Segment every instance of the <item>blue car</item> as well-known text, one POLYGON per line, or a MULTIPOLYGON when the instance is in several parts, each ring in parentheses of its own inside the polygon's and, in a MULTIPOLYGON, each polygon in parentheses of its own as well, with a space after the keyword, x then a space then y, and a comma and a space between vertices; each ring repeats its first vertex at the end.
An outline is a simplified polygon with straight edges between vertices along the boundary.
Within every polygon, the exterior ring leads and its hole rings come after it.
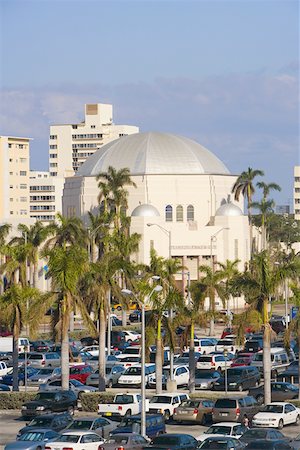
MULTIPOLYGON (((2 383, 8 386, 12 386, 13 382, 13 369, 11 369, 6 375, 2 376, 2 378, 1 383, 2 383)), ((18 381, 20 386, 23 386, 25 383, 25 369, 26 368, 22 367, 18 369, 18 381)), ((38 369, 35 369, 31 367, 27 367, 27 379, 38 372, 38 369)))
POLYGON ((10 390, 9 386, 8 386, 4 384, 0 384, 0 391, 10 391, 10 390))

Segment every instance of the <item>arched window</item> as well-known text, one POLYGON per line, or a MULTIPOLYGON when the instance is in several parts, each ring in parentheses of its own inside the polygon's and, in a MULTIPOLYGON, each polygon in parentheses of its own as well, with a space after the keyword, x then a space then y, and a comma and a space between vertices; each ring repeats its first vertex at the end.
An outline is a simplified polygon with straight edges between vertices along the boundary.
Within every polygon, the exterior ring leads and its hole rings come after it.
POLYGON ((171 205, 167 205, 165 209, 165 219, 168 223, 169 222, 173 221, 173 209, 171 205))
POLYGON ((178 205, 176 208, 176 221, 179 222, 183 222, 183 207, 182 205, 178 205))
POLYGON ((194 221, 194 206, 192 205, 188 205, 187 210, 187 221, 194 221))

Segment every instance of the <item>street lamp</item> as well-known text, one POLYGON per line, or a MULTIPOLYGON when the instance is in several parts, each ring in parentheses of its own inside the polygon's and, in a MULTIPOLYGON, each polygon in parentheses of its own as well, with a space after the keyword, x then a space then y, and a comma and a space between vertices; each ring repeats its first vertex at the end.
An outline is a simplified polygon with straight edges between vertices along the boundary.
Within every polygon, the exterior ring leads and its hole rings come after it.
POLYGON ((145 299, 149 300, 154 292, 161 292, 163 288, 161 285, 156 285, 152 290, 150 294, 146 298, 141 301, 133 291, 126 289, 122 289, 121 292, 126 296, 133 296, 136 300, 141 306, 141 404, 141 435, 146 438, 146 399, 145 376, 145 362, 146 364, 145 357, 145 299))
POLYGON ((213 254, 212 256, 213 250, 213 242, 216 242, 217 238, 216 237, 221 231, 225 230, 229 230, 229 227, 222 227, 222 228, 218 230, 218 231, 211 235, 210 240, 210 255, 211 267, 212 271, 214 271, 213 254))
POLYGON ((157 226, 159 228, 165 233, 168 235, 168 251, 169 259, 171 259, 171 230, 168 230, 160 225, 155 223, 147 223, 148 228, 149 227, 153 226, 157 226))
POLYGON ((223 353, 225 360, 224 362, 225 364, 224 379, 225 391, 226 396, 228 392, 227 372, 227 362, 228 350, 226 349, 224 349, 223 353))

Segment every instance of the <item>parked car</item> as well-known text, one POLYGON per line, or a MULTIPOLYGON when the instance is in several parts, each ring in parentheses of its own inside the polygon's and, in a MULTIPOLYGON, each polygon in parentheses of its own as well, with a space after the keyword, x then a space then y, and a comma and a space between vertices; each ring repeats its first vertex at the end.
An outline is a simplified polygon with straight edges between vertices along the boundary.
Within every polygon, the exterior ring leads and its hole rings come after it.
POLYGON ((254 355, 253 353, 249 353, 241 352, 242 353, 238 353, 237 357, 233 359, 231 366, 231 367, 246 366, 250 366, 252 362, 254 355))
POLYGON ((34 341, 30 342, 30 350, 34 352, 51 352, 54 345, 52 342, 52 345, 49 341, 41 340, 36 340, 38 341, 34 341))
POLYGON ((59 367, 61 363, 61 359, 59 354, 55 352, 48 352, 44 353, 33 352, 28 354, 28 363, 29 363, 31 367, 37 368, 39 369, 45 367, 59 367))
MULTIPOLYGON (((136 364, 126 369, 124 373, 122 373, 118 380, 118 384, 121 386, 129 386, 127 385, 134 386, 140 386, 141 384, 141 366, 140 364, 136 364)), ((155 373, 155 364, 147 363, 145 365, 145 382, 147 385, 150 375, 155 373)))
POLYGON ((7 365, 6 362, 2 361, 0 361, 0 378, 5 375, 10 371, 10 369, 7 365))
MULTIPOLYGON (((118 381, 121 375, 125 372, 126 368, 124 366, 120 365, 115 365, 111 367, 106 367, 105 372, 105 376, 106 386, 110 388, 118 384, 118 381)), ((89 386, 93 386, 98 387, 99 383, 99 368, 89 375, 89 376, 86 381, 86 385, 89 386)))
POLYGON ((166 420, 173 416, 174 412, 174 409, 180 405, 182 401, 189 399, 188 393, 175 392, 177 393, 170 393, 154 395, 151 399, 149 403, 149 413, 156 413, 163 414, 166 420))
POLYGON ((293 449, 297 450, 300 449, 300 433, 299 435, 290 441, 290 443, 293 449))
POLYGON ((118 426, 117 422, 108 419, 103 417, 82 417, 78 418, 75 418, 69 426, 67 431, 92 431, 96 433, 100 436, 104 438, 109 437, 111 432, 118 426))
POLYGON ((77 406, 77 398, 76 394, 72 391, 60 391, 58 392, 39 392, 36 396, 34 400, 27 402, 23 404, 21 412, 23 417, 34 417, 38 415, 45 414, 53 412, 61 412, 68 411, 72 416, 74 413, 74 411, 77 406))
MULTIPOLYGON (((299 387, 296 386, 290 383, 282 382, 271 382, 271 401, 273 402, 280 401, 284 401, 293 399, 297 399, 299 394, 299 387)), ((264 385, 254 388, 249 389, 249 395, 251 395, 256 399, 259 404, 262 404, 264 400, 264 385)))
POLYGON ((231 362, 227 355, 227 357, 226 357, 222 354, 213 354, 209 355, 206 355, 200 356, 198 360, 196 365, 197 369, 213 369, 219 371, 221 371, 225 369, 225 365, 228 369, 231 365, 231 362))
MULTIPOLYGON (((185 365, 180 365, 178 366, 176 365, 173 370, 173 378, 176 383, 177 386, 187 386, 189 382, 189 368, 185 365)), ((170 378, 170 366, 165 366, 164 368, 163 366, 162 382, 163 388, 166 388, 168 379, 170 378)), ((156 374, 154 373, 148 377, 148 385, 151 389, 156 387, 156 374)))
MULTIPOLYGON (((270 352, 271 354, 271 372, 273 377, 277 377, 279 373, 284 372, 290 363, 289 357, 285 349, 281 348, 271 348, 270 352)), ((263 350, 255 354, 252 361, 252 365, 257 366, 260 371, 263 375, 263 350)))
POLYGON ((241 398, 238 397, 234 398, 235 397, 218 398, 215 403, 213 410, 213 423, 225 421, 237 422, 241 422, 246 413, 250 421, 255 414, 261 409, 257 402, 252 396, 246 396, 241 398))
MULTIPOLYGON (((24 386, 25 384, 25 374, 26 372, 27 377, 27 381, 30 376, 31 376, 37 372, 37 369, 31 367, 27 367, 27 371, 25 372, 25 368, 23 367, 19 367, 18 370, 18 380, 19 386, 24 386)), ((1 378, 1 383, 10 386, 12 386, 13 382, 13 369, 11 368, 7 374, 2 377, 1 378)))
POLYGON ((129 315, 129 321, 132 322, 130 323, 141 322, 141 311, 139 310, 136 310, 132 311, 129 315))
POLYGON ((86 364, 81 364, 70 367, 70 376, 69 374, 70 379, 74 379, 79 381, 84 384, 85 384, 86 380, 88 377, 93 371, 92 367, 86 364))
POLYGON ((93 345, 89 346, 86 346, 82 348, 81 347, 81 351, 89 353, 91 356, 95 357, 99 357, 99 345, 93 345))
MULTIPOLYGON (((96 356, 91 356, 84 362, 87 364, 91 366, 94 370, 98 368, 99 366, 99 359, 98 355, 96 356)), ((106 366, 110 366, 111 367, 116 364, 120 364, 120 362, 116 356, 114 355, 107 355, 106 358, 106 366)))
POLYGON ((213 400, 205 399, 200 399, 195 398, 182 401, 180 405, 174 409, 173 418, 174 422, 192 422, 199 423, 205 425, 212 421, 212 411, 214 404, 213 400))
POLYGON ((46 383, 50 381, 55 377, 57 372, 56 372, 54 368, 48 367, 49 368, 45 368, 39 369, 32 375, 28 378, 28 385, 38 385, 42 383, 46 383))
POLYGON ((121 448, 125 450, 141 450, 149 443, 144 437, 139 434, 133 433, 123 433, 121 434, 115 434, 109 437, 99 448, 99 450, 113 450, 121 448))
POLYGON ((246 446, 247 450, 262 450, 260 449, 269 450, 294 450, 294 448, 291 443, 285 442, 278 442, 272 441, 266 442, 263 440, 260 441, 259 440, 252 442, 251 442, 246 446))
POLYGON ((196 450, 198 446, 198 441, 192 436, 188 434, 178 434, 169 433, 155 437, 149 445, 144 447, 145 448, 153 450, 165 450, 163 449, 181 450, 183 448, 187 450, 196 450))
MULTIPOLYGON (((215 345, 215 344, 211 339, 207 338, 194 338, 194 344, 195 352, 197 352, 203 354, 208 354, 216 350, 215 345)), ((187 346, 184 350, 188 350, 187 346)))
POLYGON ((11 442, 7 444, 4 448, 6 450, 32 450, 43 449, 45 444, 49 441, 58 437, 59 435, 58 433, 52 430, 40 428, 33 431, 29 431, 22 434, 15 442, 11 442))
MULTIPOLYGON (((95 392, 98 390, 94 387, 85 385, 79 381, 75 379, 70 379, 69 382, 69 390, 73 391, 76 395, 79 399, 81 395, 83 393, 95 392)), ((45 384, 41 384, 39 387, 39 391, 44 392, 48 392, 57 391, 62 389, 62 383, 61 379, 55 379, 45 384)))
MULTIPOLYGON (((125 394, 121 393, 115 395, 113 402, 104 404, 99 402, 98 407, 98 414, 112 418, 118 419, 128 415, 137 414, 141 412, 141 405, 142 407, 141 398, 141 394, 125 394)), ((148 401, 146 399, 146 411, 148 411, 148 404, 147 406, 148 401)))
MULTIPOLYGON (((227 371, 227 389, 234 391, 242 391, 250 388, 254 386, 258 386, 260 382, 261 375, 257 367, 253 366, 241 366, 239 367, 229 368, 227 371)), ((221 376, 214 384, 213 389, 216 390, 225 390, 225 376, 221 376)))
POLYGON ((253 354, 263 350, 263 339, 262 337, 260 338, 251 338, 247 341, 245 343, 244 348, 244 352, 247 353, 251 353, 253 354))
POLYGON ((103 438, 97 434, 93 432, 89 431, 69 431, 63 433, 58 437, 54 440, 50 442, 45 446, 45 450, 65 450, 69 449, 76 450, 82 450, 83 448, 86 450, 98 450, 99 446, 103 443, 103 438))
POLYGON ((226 338, 218 340, 216 345, 215 350, 218 351, 224 352, 224 350, 227 350, 229 352, 235 353, 241 348, 236 344, 235 340, 235 336, 233 337, 229 337, 232 335, 228 335, 226 338))
POLYGON ((226 436, 221 437, 215 436, 206 439, 202 442, 201 443, 198 448, 201 449, 210 449, 215 450, 219 449, 230 450, 244 450, 244 445, 236 439, 232 437, 226 436))
POLYGON ((283 435, 280 431, 270 428, 253 428, 249 429, 244 433, 240 439, 240 441, 246 444, 252 443, 257 441, 261 442, 262 440, 265 442, 271 441, 280 442, 289 442, 289 438, 283 435))
MULTIPOLYGON (((151 439, 166 432, 165 420, 162 414, 146 414, 146 435, 151 439)), ((140 415, 129 416, 125 416, 122 420, 119 426, 112 431, 112 435, 118 434, 129 433, 136 433, 141 434, 141 415, 140 415)))
POLYGON ((0 384, 0 391, 7 391, 5 392, 10 391, 10 387, 8 385, 4 384, 0 384))
POLYGON ((51 429, 56 432, 60 432, 65 429, 73 422, 73 418, 70 414, 63 412, 65 413, 47 414, 38 416, 33 419, 24 427, 20 429, 17 435, 17 438, 26 432, 33 431, 39 428, 51 429))
POLYGON ((125 338, 125 341, 129 343, 132 343, 133 341, 137 341, 141 338, 141 334, 135 331, 129 330, 123 330, 125 338))
POLYGON ((238 439, 249 429, 243 425, 239 423, 233 422, 221 422, 212 425, 203 433, 196 438, 197 440, 202 442, 203 441, 208 438, 212 437, 216 435, 220 436, 224 435, 225 436, 229 436, 234 437, 238 439))
POLYGON ((268 427, 282 429, 284 425, 294 423, 299 426, 300 420, 300 410, 290 403, 280 402, 272 402, 272 403, 265 405, 263 409, 253 417, 252 422, 253 425, 256 426, 268 427))
POLYGON ((216 381, 220 380, 220 372, 213 370, 200 369, 196 369, 195 374, 195 388, 197 389, 205 390, 212 389, 216 381))
POLYGON ((293 361, 286 369, 284 372, 280 373, 277 377, 277 381, 290 382, 295 384, 299 383, 299 362, 297 361, 293 361))

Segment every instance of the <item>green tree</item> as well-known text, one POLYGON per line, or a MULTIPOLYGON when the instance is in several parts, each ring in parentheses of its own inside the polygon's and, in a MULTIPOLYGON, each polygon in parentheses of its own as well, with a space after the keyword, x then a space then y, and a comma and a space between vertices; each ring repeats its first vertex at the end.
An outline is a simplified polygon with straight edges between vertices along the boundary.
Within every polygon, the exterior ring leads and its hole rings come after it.
POLYGON ((277 184, 276 183, 272 183, 266 184, 265 182, 261 181, 256 184, 258 188, 262 189, 263 193, 263 200, 267 200, 268 197, 271 190, 281 191, 281 187, 277 184))
POLYGON ((252 218, 251 205, 253 200, 253 196, 255 189, 253 183, 254 179, 258 176, 264 176, 264 172, 261 170, 255 170, 249 167, 247 171, 243 171, 234 184, 232 188, 232 193, 234 193, 234 197, 237 202, 241 194, 247 199, 247 203, 248 215, 250 230, 250 242, 251 254, 253 249, 253 239, 252 218))
POLYGON ((259 202, 252 202, 251 207, 260 211, 261 223, 262 244, 262 248, 265 249, 267 248, 267 228, 266 228, 268 217, 273 211, 274 205, 274 201, 272 200, 267 200, 264 198, 259 202))
POLYGON ((224 298, 226 299, 227 305, 227 311, 229 311, 229 304, 230 298, 236 294, 234 287, 234 282, 235 278, 239 275, 238 265, 240 261, 240 260, 237 259, 233 261, 229 260, 226 260, 225 263, 218 263, 220 270, 223 275, 224 291, 224 298))
POLYGON ((57 222, 49 225, 48 227, 49 233, 52 233, 52 237, 47 240, 45 244, 42 252, 42 256, 46 254, 53 247, 61 247, 65 248, 69 245, 76 245, 87 248, 88 242, 88 236, 87 231, 84 226, 80 218, 76 217, 66 217, 59 213, 57 213, 56 218, 57 218, 57 222))

